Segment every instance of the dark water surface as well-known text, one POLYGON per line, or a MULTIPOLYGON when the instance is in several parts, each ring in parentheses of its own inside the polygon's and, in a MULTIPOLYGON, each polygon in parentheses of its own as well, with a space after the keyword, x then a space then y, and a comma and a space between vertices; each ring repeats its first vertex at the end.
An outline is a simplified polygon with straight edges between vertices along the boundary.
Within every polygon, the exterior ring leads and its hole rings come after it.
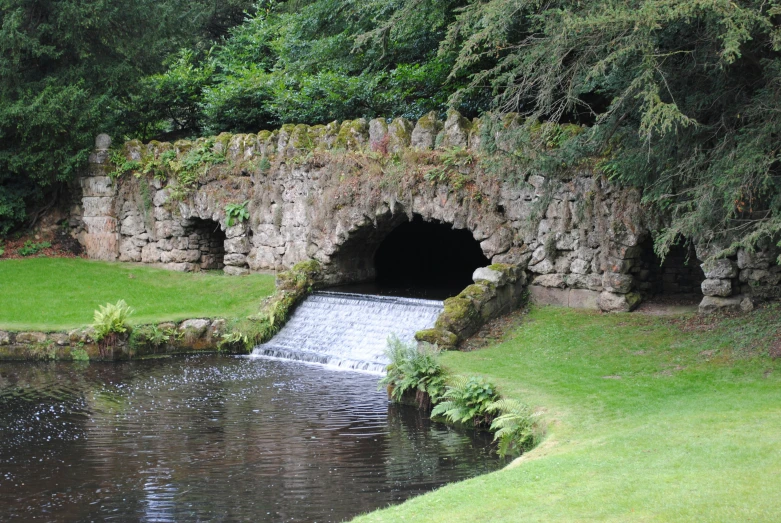
POLYGON ((332 370, 294 362, 205 356, 121 363, 80 365, 71 363, 0 364, 0 519, 16 521, 342 521, 360 513, 392 504, 451 482, 495 470, 503 464, 490 452, 490 436, 457 431, 429 421, 414 409, 389 405, 385 393, 377 391, 377 376, 332 370))

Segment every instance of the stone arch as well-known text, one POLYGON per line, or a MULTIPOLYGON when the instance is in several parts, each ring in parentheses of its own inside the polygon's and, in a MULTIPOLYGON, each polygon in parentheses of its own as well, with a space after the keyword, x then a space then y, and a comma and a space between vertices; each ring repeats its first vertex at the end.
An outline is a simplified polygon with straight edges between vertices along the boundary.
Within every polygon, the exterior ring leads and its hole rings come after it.
POLYGON ((329 283, 336 284, 375 281, 380 285, 395 286, 454 288, 457 292, 471 283, 473 270, 490 264, 490 260, 471 230, 467 228, 456 228, 449 222, 426 218, 414 212, 411 217, 404 213, 388 213, 377 218, 376 222, 367 222, 355 228, 337 248, 329 261, 326 278, 329 283))
POLYGON ((213 220, 196 217, 191 217, 182 221, 184 234, 188 239, 188 252, 193 253, 192 261, 199 270, 216 270, 225 268, 225 248, 226 234, 220 223, 213 220))
POLYGON ((670 249, 663 260, 654 252, 652 237, 648 236, 640 244, 640 254, 637 264, 631 270, 636 282, 637 287, 644 297, 665 296, 689 296, 698 300, 702 297, 701 284, 706 279, 693 244, 684 238, 680 238, 670 249))

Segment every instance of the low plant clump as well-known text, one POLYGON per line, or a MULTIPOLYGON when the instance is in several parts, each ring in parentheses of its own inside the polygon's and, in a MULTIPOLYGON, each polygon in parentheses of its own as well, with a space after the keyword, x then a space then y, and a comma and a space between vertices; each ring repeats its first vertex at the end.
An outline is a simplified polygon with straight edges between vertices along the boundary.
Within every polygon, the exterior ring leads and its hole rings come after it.
POLYGON ((418 345, 404 343, 395 336, 391 336, 388 341, 387 355, 390 361, 386 376, 379 381, 380 386, 387 386, 391 397, 396 402, 402 402, 414 394, 414 402, 419 409, 431 409, 431 417, 440 417, 449 423, 487 429, 494 433, 494 440, 498 442, 497 452, 501 457, 520 454, 532 448, 540 441, 543 431, 543 426, 539 416, 527 405, 519 401, 501 397, 494 385, 483 378, 472 376, 449 376, 438 360, 439 350, 436 346, 425 343, 418 345))
POLYGON ((108 303, 104 306, 99 306, 99 310, 94 311, 94 321, 92 325, 94 332, 94 338, 98 345, 101 357, 105 358, 112 354, 114 348, 119 341, 120 336, 128 332, 131 328, 128 322, 129 317, 133 314, 134 310, 128 306, 124 300, 120 300, 115 304, 108 303))

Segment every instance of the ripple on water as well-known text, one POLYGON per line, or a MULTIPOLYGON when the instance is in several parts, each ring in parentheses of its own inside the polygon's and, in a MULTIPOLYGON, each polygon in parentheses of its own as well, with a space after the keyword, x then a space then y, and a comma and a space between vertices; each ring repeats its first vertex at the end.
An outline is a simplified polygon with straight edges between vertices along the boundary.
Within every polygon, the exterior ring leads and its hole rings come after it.
POLYGON ((113 365, 31 364, 0 364, 0 492, 0 513, 10 520, 112 520, 171 521, 192 520, 341 521, 362 512, 395 503, 453 481, 494 470, 502 464, 491 453, 488 435, 463 433, 429 421, 413 409, 389 405, 385 393, 377 390, 377 376, 340 372, 292 362, 210 357, 190 357, 178 359, 141 361, 113 365))

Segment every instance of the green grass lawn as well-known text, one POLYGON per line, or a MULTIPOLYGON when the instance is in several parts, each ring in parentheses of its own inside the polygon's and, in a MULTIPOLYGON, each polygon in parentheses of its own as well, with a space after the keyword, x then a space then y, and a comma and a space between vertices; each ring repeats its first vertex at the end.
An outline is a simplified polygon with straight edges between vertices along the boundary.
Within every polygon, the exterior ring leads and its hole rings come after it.
POLYGON ((274 276, 259 274, 242 277, 225 276, 220 273, 182 273, 133 265, 75 259, 49 258, 32 259, 0 261, 0 329, 15 330, 63 330, 91 324, 94 310, 100 305, 124 299, 136 312, 131 318, 131 323, 140 324, 204 317, 241 317, 257 312, 261 300, 274 291, 274 276))
POLYGON ((683 327, 681 321, 635 314, 607 314, 554 308, 532 309, 503 343, 473 352, 444 354, 443 361, 452 372, 483 375, 494 381, 506 396, 517 398, 544 409, 549 424, 546 438, 538 448, 502 471, 454 484, 394 507, 359 517, 358 521, 474 522, 579 521, 725 521, 781 521, 781 360, 773 361, 767 355, 767 347, 781 332, 781 308, 774 306, 722 322, 716 327, 683 327))

